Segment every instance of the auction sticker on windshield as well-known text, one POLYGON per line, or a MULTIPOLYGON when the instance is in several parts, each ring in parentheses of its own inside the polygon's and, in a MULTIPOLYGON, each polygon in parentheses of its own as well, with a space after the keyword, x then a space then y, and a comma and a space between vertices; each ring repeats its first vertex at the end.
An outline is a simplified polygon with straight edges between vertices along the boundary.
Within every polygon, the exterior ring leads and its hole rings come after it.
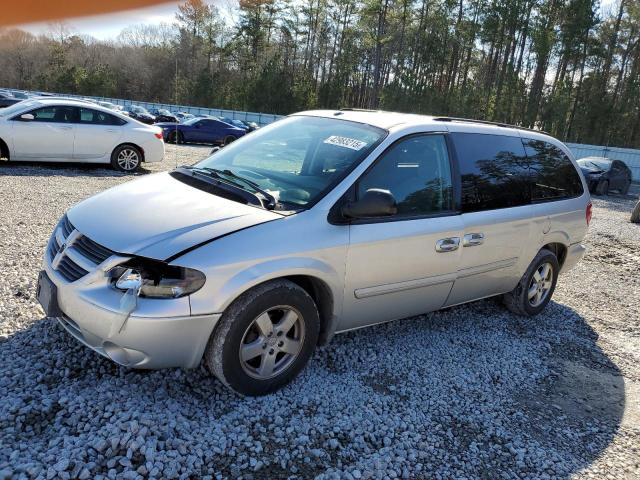
POLYGON ((351 149, 356 151, 361 149, 368 144, 362 141, 345 137, 339 136, 331 136, 325 139, 323 143, 328 144, 339 146, 351 149))

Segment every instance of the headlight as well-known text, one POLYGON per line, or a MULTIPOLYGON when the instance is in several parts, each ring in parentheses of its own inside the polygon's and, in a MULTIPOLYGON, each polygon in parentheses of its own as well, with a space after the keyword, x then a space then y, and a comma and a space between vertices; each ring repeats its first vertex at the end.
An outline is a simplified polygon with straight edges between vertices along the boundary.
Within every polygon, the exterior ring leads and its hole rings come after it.
POLYGON ((174 266, 162 262, 145 259, 132 259, 124 264, 114 267, 109 273, 115 288, 122 291, 135 290, 140 297, 155 298, 177 298, 192 294, 198 290, 204 285, 206 277, 202 272, 190 268, 174 266))

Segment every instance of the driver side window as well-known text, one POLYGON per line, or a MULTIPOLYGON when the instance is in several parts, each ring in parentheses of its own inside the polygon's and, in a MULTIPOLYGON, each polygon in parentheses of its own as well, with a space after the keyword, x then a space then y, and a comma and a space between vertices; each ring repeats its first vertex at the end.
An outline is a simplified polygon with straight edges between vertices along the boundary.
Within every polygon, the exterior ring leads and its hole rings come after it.
POLYGON ((357 195, 360 199, 367 190, 375 188, 389 190, 396 199, 398 210, 397 216, 407 217, 429 215, 453 210, 454 206, 451 169, 446 141, 442 134, 428 134, 408 137, 394 144, 383 155, 359 181, 357 187, 357 195))

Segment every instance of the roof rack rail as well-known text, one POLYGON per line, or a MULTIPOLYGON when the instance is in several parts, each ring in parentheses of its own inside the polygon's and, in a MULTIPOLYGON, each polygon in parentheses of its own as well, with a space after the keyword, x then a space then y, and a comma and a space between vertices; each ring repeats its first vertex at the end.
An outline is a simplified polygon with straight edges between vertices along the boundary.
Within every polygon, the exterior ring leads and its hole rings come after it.
POLYGON ((339 111, 346 111, 365 112, 380 112, 380 110, 369 109, 355 108, 340 108, 339 111))
POLYGON ((546 132, 541 130, 537 130, 525 127, 513 125, 505 123, 482 120, 471 119, 455 117, 434 117, 433 120, 435 121, 452 122, 466 122, 497 126, 505 128, 512 128, 550 135, 546 132))

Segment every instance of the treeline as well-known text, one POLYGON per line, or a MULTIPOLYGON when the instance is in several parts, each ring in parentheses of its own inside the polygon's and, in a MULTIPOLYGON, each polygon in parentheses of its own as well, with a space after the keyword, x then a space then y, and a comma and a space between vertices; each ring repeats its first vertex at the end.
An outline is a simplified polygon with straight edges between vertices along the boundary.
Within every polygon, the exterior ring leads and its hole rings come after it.
POLYGON ((222 12, 201 0, 189 0, 179 6, 174 24, 129 27, 108 43, 68 32, 60 25, 54 34, 37 37, 19 30, 0 31, 0 86, 285 114, 309 108, 359 107, 494 120, 543 129, 567 141, 640 148, 640 1, 620 0, 602 14, 597 0, 241 0, 238 7, 222 12))

